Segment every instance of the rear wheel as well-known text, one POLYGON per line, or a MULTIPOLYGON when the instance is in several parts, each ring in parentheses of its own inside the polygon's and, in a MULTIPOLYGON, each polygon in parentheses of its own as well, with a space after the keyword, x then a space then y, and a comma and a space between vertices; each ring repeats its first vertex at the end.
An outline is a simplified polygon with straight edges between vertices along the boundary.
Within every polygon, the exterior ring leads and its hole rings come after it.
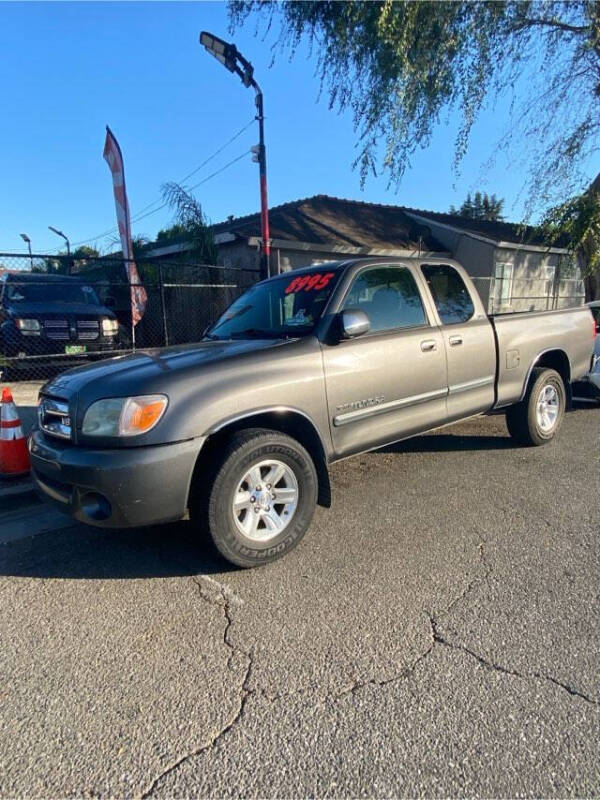
POLYGON ((210 480, 198 515, 206 524, 216 548, 231 563, 244 567, 250 567, 276 560, 288 552, 300 542, 311 523, 317 501, 318 485, 315 466, 308 452, 295 440, 278 432, 262 429, 255 429, 235 433, 221 451, 211 476, 198 475, 198 481, 210 480))
POLYGON ((508 430, 512 438, 522 444, 530 446, 537 446, 545 444, 551 441, 560 429, 566 406, 566 392, 563 380, 559 373, 552 369, 536 368, 532 372, 529 384, 523 401, 509 408, 506 413, 506 419, 508 430))

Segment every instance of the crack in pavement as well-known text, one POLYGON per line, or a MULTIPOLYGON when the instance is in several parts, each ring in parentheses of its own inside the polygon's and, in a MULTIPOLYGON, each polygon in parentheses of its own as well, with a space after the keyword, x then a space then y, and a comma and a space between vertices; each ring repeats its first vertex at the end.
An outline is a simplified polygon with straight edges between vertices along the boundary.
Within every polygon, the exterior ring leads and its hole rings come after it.
MULTIPOLYGON (((415 671, 419 664, 429 656, 437 642, 434 629, 432 625, 432 638, 431 643, 427 649, 417 657, 413 663, 402 670, 400 674, 389 678, 379 680, 375 678, 354 681, 347 687, 337 692, 326 695, 326 699, 336 700, 348 694, 353 694, 357 691, 367 686, 382 687, 403 680, 415 671)), ((483 567, 483 574, 475 577, 468 582, 464 590, 454 598, 441 613, 448 614, 459 602, 467 597, 476 586, 487 581, 492 573, 492 568, 487 558, 485 550, 488 542, 481 536, 478 546, 479 559, 483 567)), ((431 612, 425 612, 430 623, 433 618, 431 612)), ((269 699, 279 699, 270 697, 269 699)))
POLYGON ((434 642, 442 646, 461 651, 478 661, 479 663, 487 668, 504 674, 523 679, 537 679, 547 681, 564 690, 572 696, 579 698, 592 705, 599 706, 600 702, 567 683, 562 682, 550 675, 535 671, 531 672, 519 672, 518 670, 510 668, 489 660, 480 655, 462 643, 457 643, 447 640, 439 630, 438 623, 435 617, 430 614, 430 620, 434 642))
MULTIPOLYGON (((231 607, 232 598, 225 587, 218 585, 220 599, 215 598, 215 596, 207 593, 200 580, 192 576, 192 580, 198 588, 200 597, 206 602, 222 609, 225 617, 225 626, 223 636, 223 642, 229 651, 227 666, 230 671, 233 666, 233 659, 240 654, 247 662, 240 688, 240 697, 238 705, 228 722, 210 737, 209 741, 185 753, 168 764, 148 785, 141 793, 135 796, 140 800, 151 796, 158 785, 165 777, 173 772, 190 759, 212 749, 243 717, 248 699, 255 692, 249 686, 250 678, 254 661, 252 649, 248 652, 234 644, 231 638, 231 629, 234 622, 231 607)), ((217 584, 211 581, 211 585, 217 584)))
MULTIPOLYGON (((241 656, 247 661, 240 688, 240 699, 234 712, 227 723, 206 742, 172 761, 153 779, 145 790, 137 797, 141 800, 151 796, 161 781, 189 760, 213 749, 230 730, 239 723, 243 716, 250 696, 255 695, 272 702, 288 697, 306 694, 321 695, 326 701, 335 702, 368 686, 379 688, 404 680, 415 672, 419 665, 427 659, 438 645, 463 652, 485 667, 503 674, 524 679, 536 679, 546 681, 593 706, 599 706, 600 702, 569 684, 541 672, 520 672, 484 658, 466 645, 449 641, 440 630, 437 617, 431 612, 425 610, 431 633, 431 640, 427 648, 409 665, 403 668, 399 674, 384 679, 371 678, 363 680, 355 680, 339 691, 325 694, 313 689, 302 689, 286 692, 271 694, 260 687, 250 688, 250 680, 254 662, 253 649, 245 650, 233 642, 231 633, 234 622, 232 606, 243 602, 226 587, 214 580, 192 577, 201 597, 205 602, 222 609, 225 619, 223 643, 229 652, 227 663, 228 670, 233 670, 235 657, 241 656), (208 585, 218 591, 216 595, 208 591, 208 585)), ((479 560, 484 572, 471 579, 463 590, 441 611, 439 616, 446 616, 479 585, 488 581, 493 571, 486 554, 487 541, 482 537, 478 545, 479 560)))
POLYGON ((236 645, 231 641, 231 628, 234 623, 232 611, 231 607, 235 597, 228 588, 212 580, 210 581, 210 585, 215 586, 219 592, 220 600, 215 599, 214 595, 207 593, 201 581, 205 578, 198 579, 193 576, 192 581, 197 585, 201 598, 210 604, 222 608, 225 617, 226 623, 223 635, 223 643, 230 650, 227 666, 231 669, 234 657, 238 654, 241 654, 252 662, 251 654, 236 645))
MULTIPOLYGON (((441 613, 442 616, 450 613, 455 606, 462 600, 466 598, 473 590, 477 586, 488 581, 493 571, 493 569, 487 558, 485 550, 487 543, 486 539, 481 538, 478 546, 479 558, 480 562, 483 567, 483 574, 475 577, 467 583, 467 585, 463 592, 456 596, 441 613)), ((427 615, 431 618, 431 614, 427 615)))
MULTIPOLYGON (((348 694, 353 694, 366 686, 382 687, 404 679, 414 672, 418 665, 428 657, 433 650, 436 644, 464 652, 486 667, 505 674, 523 679, 537 679, 547 681, 571 695, 595 706, 599 706, 600 702, 568 683, 563 682, 550 675, 536 671, 523 673, 488 660, 465 645, 448 641, 440 631, 436 616, 430 612, 426 612, 430 623, 432 635, 432 643, 410 666, 405 668, 400 674, 391 678, 380 680, 374 678, 355 682, 339 692, 326 696, 330 699, 338 699, 348 694)), ((461 593, 454 598, 439 615, 444 616, 449 615, 458 603, 468 597, 475 587, 488 581, 493 571, 492 567, 487 558, 485 548, 488 542, 482 538, 478 546, 479 558, 484 570, 483 574, 472 579, 461 593)))
MULTIPOLYGON (((429 617, 434 643, 464 652, 486 667, 505 674, 524 679, 538 679, 547 681, 566 691, 572 696, 577 697, 593 705, 598 706, 600 702, 567 683, 562 682, 552 676, 537 671, 526 673, 522 673, 517 670, 511 669, 486 659, 465 645, 448 641, 439 630, 438 622, 434 614, 429 613, 429 617)), ((485 550, 487 543, 482 537, 479 546, 480 560, 484 568, 484 574, 471 580, 463 592, 451 601, 449 605, 441 612, 440 616, 449 615, 457 604, 468 596, 476 586, 489 580, 493 569, 487 558, 485 550)))
POLYGON ((355 680, 348 686, 338 692, 327 694, 325 699, 335 701, 349 694, 354 694, 358 691, 368 686, 382 687, 404 680, 414 672, 420 663, 424 661, 434 649, 436 639, 432 636, 431 642, 427 649, 423 652, 408 666, 402 669, 401 673, 388 678, 379 680, 375 678, 363 680, 355 680))
MULTIPOLYGON (((191 759, 213 749, 220 741, 243 717, 248 700, 254 693, 272 702, 287 696, 297 696, 305 692, 300 691, 271 695, 259 687, 252 689, 249 684, 254 663, 253 650, 247 651, 234 644, 231 637, 231 629, 234 623, 231 605, 233 600, 226 588, 213 581, 209 584, 217 587, 219 591, 218 597, 208 593, 201 580, 193 577, 192 580, 198 588, 200 597, 206 602, 222 609, 225 619, 225 627, 223 633, 223 643, 229 651, 227 663, 228 669, 232 669, 234 657, 241 654, 245 658, 247 663, 240 690, 240 701, 233 715, 223 727, 212 735, 207 742, 189 751, 170 762, 148 785, 143 791, 136 796, 137 800, 143 800, 151 796, 161 781, 191 759)), ((335 701, 348 694, 353 694, 360 689, 370 685, 378 687, 382 687, 404 679, 414 672, 417 667, 432 652, 436 642, 433 634, 428 648, 398 675, 380 680, 374 678, 362 681, 356 681, 339 692, 325 695, 325 700, 335 701)), ((309 690, 306 694, 315 694, 314 690, 309 690)))

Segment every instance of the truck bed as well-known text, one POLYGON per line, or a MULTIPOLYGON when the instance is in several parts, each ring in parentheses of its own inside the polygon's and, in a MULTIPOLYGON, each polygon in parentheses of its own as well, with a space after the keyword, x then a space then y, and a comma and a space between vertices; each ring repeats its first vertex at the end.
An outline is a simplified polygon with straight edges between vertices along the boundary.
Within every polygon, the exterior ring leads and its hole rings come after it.
POLYGON ((539 356, 550 351, 562 351, 568 360, 570 381, 578 380, 590 370, 590 334, 594 323, 588 306, 577 307, 547 311, 527 311, 493 315, 488 316, 495 332, 498 352, 498 364, 496 408, 509 405, 522 399, 530 372, 539 356))

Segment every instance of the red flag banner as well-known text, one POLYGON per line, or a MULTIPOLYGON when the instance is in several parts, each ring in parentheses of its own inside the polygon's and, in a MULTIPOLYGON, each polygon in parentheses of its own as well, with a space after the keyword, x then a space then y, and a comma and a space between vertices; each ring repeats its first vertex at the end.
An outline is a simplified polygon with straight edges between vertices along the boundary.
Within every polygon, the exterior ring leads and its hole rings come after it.
POLYGON ((145 290, 141 283, 138 271, 134 260, 131 234, 130 215, 126 191, 123 159, 120 147, 114 135, 107 125, 107 132, 103 155, 109 166, 112 176, 117 217, 123 255, 129 282, 131 286, 131 304, 132 316, 134 327, 142 318, 146 308, 148 298, 145 290))

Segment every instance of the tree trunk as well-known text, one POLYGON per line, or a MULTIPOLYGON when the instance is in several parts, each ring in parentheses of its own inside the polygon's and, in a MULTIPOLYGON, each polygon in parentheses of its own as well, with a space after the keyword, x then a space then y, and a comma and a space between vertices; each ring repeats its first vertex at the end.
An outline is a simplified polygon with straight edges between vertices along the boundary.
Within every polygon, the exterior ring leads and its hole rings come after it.
POLYGON ((584 277, 586 303, 595 300, 600 299, 600 276, 597 274, 589 274, 584 277))

